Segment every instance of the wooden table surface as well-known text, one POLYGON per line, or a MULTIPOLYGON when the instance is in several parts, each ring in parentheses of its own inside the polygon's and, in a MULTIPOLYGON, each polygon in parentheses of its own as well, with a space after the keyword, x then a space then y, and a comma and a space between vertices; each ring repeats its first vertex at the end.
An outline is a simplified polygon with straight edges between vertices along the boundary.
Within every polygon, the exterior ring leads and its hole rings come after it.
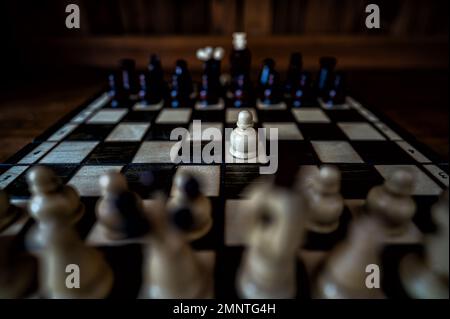
MULTIPOLYGON (((362 96, 373 106, 385 113, 402 127, 414 135, 420 141, 427 145, 446 160, 448 160, 448 135, 449 131, 448 114, 448 71, 351 71, 347 73, 348 87, 362 96)), ((0 89, 0 162, 5 160, 59 119, 69 111, 77 106, 101 88, 105 83, 105 71, 87 69, 47 74, 45 79, 41 78, 41 73, 37 72, 23 77, 0 89)))

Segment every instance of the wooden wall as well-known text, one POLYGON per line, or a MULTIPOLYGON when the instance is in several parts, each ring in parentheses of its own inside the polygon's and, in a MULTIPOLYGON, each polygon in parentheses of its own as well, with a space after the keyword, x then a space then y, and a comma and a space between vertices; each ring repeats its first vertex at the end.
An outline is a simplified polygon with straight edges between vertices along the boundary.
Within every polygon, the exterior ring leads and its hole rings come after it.
POLYGON ((17 58, 21 64, 72 64, 111 67, 120 56, 126 55, 137 58, 142 66, 149 52, 155 51, 167 54, 169 62, 178 57, 189 55, 195 67, 199 66, 193 58, 196 47, 213 44, 230 46, 230 34, 235 31, 246 31, 251 39, 250 44, 257 46, 257 58, 264 55, 274 56, 284 66, 290 51, 294 49, 306 52, 307 58, 315 61, 320 54, 342 54, 343 66, 349 68, 392 67, 403 68, 448 67, 448 0, 215 0, 9 0, 1 4, 0 18, 8 23, 7 36, 11 58, 17 58), (378 3, 381 13, 381 30, 367 30, 364 25, 366 14, 364 10, 367 3, 378 3), (77 3, 81 10, 81 30, 67 29, 63 26, 66 15, 64 8, 68 3, 77 3))

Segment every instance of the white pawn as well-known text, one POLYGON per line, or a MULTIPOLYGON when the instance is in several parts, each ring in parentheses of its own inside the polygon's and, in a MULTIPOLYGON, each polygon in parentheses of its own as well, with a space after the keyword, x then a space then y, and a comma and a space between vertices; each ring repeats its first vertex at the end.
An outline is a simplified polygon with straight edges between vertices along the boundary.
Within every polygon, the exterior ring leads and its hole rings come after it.
POLYGON ((246 33, 242 32, 236 32, 232 34, 232 42, 234 50, 242 50, 246 49, 247 45, 246 33))
POLYGON ((253 127, 253 118, 251 112, 246 110, 239 112, 238 116, 237 127, 232 132, 230 136, 230 150, 231 155, 237 158, 242 159, 251 159, 256 158, 257 154, 257 135, 256 131, 253 127))
POLYGON ((107 263, 103 256, 99 251, 92 247, 87 246, 79 237, 75 230, 68 226, 62 227, 54 225, 48 228, 49 243, 41 256, 42 264, 41 274, 42 292, 45 297, 60 299, 72 299, 76 298, 89 299, 95 299, 107 297, 113 286, 113 273, 111 268, 107 263))
POLYGON ((38 166, 31 169, 27 176, 28 183, 31 194, 31 198, 28 204, 28 210, 31 215, 38 223, 32 227, 27 235, 26 241, 28 249, 33 250, 44 247, 47 241, 48 227, 53 224, 68 225, 74 225, 83 215, 85 210, 78 194, 74 188, 68 185, 63 185, 60 180, 51 169, 42 166, 38 166))
POLYGON ((317 176, 311 180, 310 187, 305 189, 307 196, 304 197, 307 204, 306 227, 309 231, 320 233, 329 233, 335 231, 339 225, 339 220, 344 207, 344 202, 340 192, 339 194, 340 188, 341 176, 339 171, 336 167, 330 166, 321 167, 317 176))
POLYGON ((168 202, 168 211, 176 214, 176 211, 182 208, 189 210, 192 215, 192 224, 187 226, 188 229, 185 230, 186 238, 191 241, 200 238, 209 232, 212 226, 213 221, 212 218, 212 209, 210 200, 200 192, 200 186, 197 180, 192 176, 183 172, 181 172, 176 175, 174 182, 174 195, 168 202))
POLYGON ((366 203, 369 213, 380 219, 384 226, 387 235, 395 237, 404 234, 411 222, 416 210, 416 206, 414 201, 411 196, 415 185, 413 174, 407 170, 402 169, 396 171, 387 179, 383 185, 377 186, 371 189, 368 195, 366 203))
POLYGON ((287 189, 266 184, 255 189, 250 194, 247 212, 248 222, 246 232, 246 237, 247 248, 242 258, 237 277, 237 290, 241 298, 258 299, 265 299, 294 298, 297 292, 297 263, 298 249, 304 233, 300 228, 302 216, 303 204, 294 194, 287 189))
POLYGON ((168 214, 161 199, 157 199, 151 215, 152 223, 152 230, 149 244, 146 248, 144 266, 144 283, 141 289, 140 298, 169 299, 179 298, 188 299, 209 298, 213 297, 213 261, 209 264, 204 262, 195 254, 190 246, 186 241, 186 236, 169 222, 168 214))

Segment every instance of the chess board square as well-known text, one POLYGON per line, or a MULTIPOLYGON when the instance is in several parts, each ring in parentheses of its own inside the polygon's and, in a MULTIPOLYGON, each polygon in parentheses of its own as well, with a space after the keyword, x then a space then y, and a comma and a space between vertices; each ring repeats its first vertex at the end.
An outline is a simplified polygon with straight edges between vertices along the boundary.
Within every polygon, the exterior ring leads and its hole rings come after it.
POLYGON ((297 122, 302 123, 328 123, 331 121, 330 120, 323 110, 319 108, 302 108, 298 109, 292 109, 292 112, 297 122))
POLYGON ((410 170, 414 174, 416 182, 414 192, 413 190, 413 195, 438 195, 442 192, 442 188, 440 187, 429 177, 418 167, 414 165, 376 165, 375 167, 383 177, 384 179, 388 179, 395 171, 401 169, 405 169, 410 170))
POLYGON ((136 152, 140 144, 136 142, 105 142, 98 145, 90 155, 86 161, 86 164, 126 164, 130 163, 136 152))
POLYGON ((290 112, 274 110, 258 110, 258 115, 259 121, 264 122, 295 122, 295 120, 293 116, 290 112))
POLYGON ((278 160, 279 165, 283 165, 283 159, 288 157, 296 162, 300 165, 318 164, 318 159, 314 150, 310 142, 297 140, 297 141, 289 140, 279 140, 277 146, 278 148, 277 153, 273 152, 272 151, 269 141, 266 145, 268 158, 273 159, 276 155, 278 160))
POLYGON ((87 123, 92 124, 115 124, 119 122, 126 114, 129 111, 126 109, 103 109, 101 110, 100 110, 90 118, 87 122, 87 123))
POLYGON ((223 122, 224 116, 224 111, 222 110, 194 110, 192 114, 192 120, 199 120, 207 122, 223 122))
POLYGON ((295 123, 270 122, 264 122, 263 127, 267 129, 266 133, 266 137, 267 139, 271 139, 270 132, 271 129, 276 128, 278 129, 278 139, 281 140, 300 140, 304 139, 300 131, 295 123))
POLYGON ((244 198, 248 195, 244 193, 245 188, 250 185, 254 185, 263 184, 263 180, 257 179, 261 176, 260 173, 260 165, 256 164, 234 165, 227 164, 225 167, 223 183, 224 183, 224 194, 225 198, 230 199, 244 198))
POLYGON ((431 161, 425 156, 421 153, 415 148, 405 141, 396 141, 397 145, 399 146, 408 154, 419 163, 431 163, 431 161))
POLYGON ((173 177, 175 173, 175 165, 171 164, 130 164, 124 168, 124 174, 127 178, 128 184, 131 190, 137 193, 143 198, 150 198, 151 196, 149 187, 146 180, 148 177, 147 173, 151 172, 154 181, 152 187, 157 190, 164 192, 165 195, 169 195, 172 185, 173 177))
POLYGON ((258 109, 262 110, 271 111, 277 111, 286 110, 287 108, 287 106, 285 102, 281 102, 276 104, 268 104, 264 103, 258 99, 257 98, 256 104, 258 109))
POLYGON ((383 179, 378 172, 372 165, 364 164, 335 164, 341 172, 341 192, 342 196, 346 199, 365 199, 370 189, 375 186, 383 183, 383 179))
POLYGON ((213 164, 219 164, 223 162, 223 144, 221 140, 217 141, 191 141, 190 143, 192 158, 192 163, 213 164))
POLYGON ((78 125, 76 124, 66 124, 59 129, 48 138, 48 141, 60 141, 63 139, 74 130, 75 130, 78 125))
POLYGON ((91 111, 97 110, 105 106, 110 102, 111 98, 108 93, 109 92, 106 92, 102 94, 90 103, 86 108, 86 110, 93 110, 91 111))
POLYGON ((326 102, 321 98, 319 98, 317 99, 319 104, 323 109, 336 110, 346 110, 350 108, 350 106, 346 100, 343 104, 333 104, 330 102, 326 102))
POLYGON ((123 166, 116 165, 106 166, 101 166, 98 165, 94 166, 82 166, 74 176, 69 180, 68 184, 74 186, 81 196, 101 196, 101 191, 99 185, 99 178, 104 174, 110 171, 120 171, 123 166))
POLYGON ((0 189, 4 189, 14 181, 24 172, 28 169, 29 166, 12 166, 0 175, 0 189))
POLYGON ((66 141, 103 141, 105 138, 111 131, 114 127, 114 125, 106 125, 82 124, 76 128, 71 134, 67 136, 66 141))
POLYGON ((122 123, 117 126, 113 130, 105 140, 109 142, 116 141, 141 141, 144 135, 150 126, 150 123, 122 123))
MULTIPOLYGON (((202 193, 206 196, 219 196, 220 188, 220 165, 180 165, 177 169, 174 178, 176 179, 178 174, 183 173, 187 173, 192 175, 197 178, 201 186, 202 193)), ((175 188, 173 185, 171 191, 171 196, 175 196, 175 188)))
POLYGON ((98 142, 63 142, 58 145, 43 158, 39 163, 48 164, 55 164, 59 163, 63 164, 80 163, 85 159, 88 155, 98 144, 98 142))
POLYGON ((344 109, 340 110, 326 109, 325 111, 327 115, 332 121, 337 122, 363 122, 367 121, 365 119, 357 110, 353 109, 344 109))
POLYGON ((189 131, 190 133, 189 140, 196 141, 202 141, 202 140, 206 141, 211 140, 220 141, 222 140, 223 132, 223 124, 218 122, 196 122, 197 127, 201 129, 200 130, 195 132, 193 130, 193 123, 190 124, 189 131), (212 136, 210 135, 211 131, 210 129, 216 129, 213 131, 217 131, 216 130, 221 133, 216 136, 212 136))
POLYGON ((181 145, 174 141, 150 141, 142 143, 133 160, 132 159, 132 163, 172 163, 170 155, 171 150, 174 146, 178 152, 181 145))
POLYGON ((336 124, 343 130, 343 132, 347 135, 350 140, 385 140, 385 138, 372 126, 368 123, 364 122, 341 122, 336 124))
POLYGON ((325 163, 363 163, 362 159, 349 143, 345 141, 311 141, 312 145, 320 160, 325 163))
POLYGON ((225 102, 224 102, 223 98, 219 98, 219 99, 218 103, 214 104, 204 104, 199 101, 201 100, 197 100, 194 106, 195 109, 201 111, 202 111, 223 110, 225 106, 225 102))
POLYGON ((226 123, 228 124, 232 124, 234 127, 236 124, 238 119, 238 115, 241 111, 246 110, 250 112, 252 114, 253 118, 253 122, 256 123, 258 122, 258 118, 257 113, 255 108, 227 108, 226 111, 226 123))
POLYGON ((322 141, 331 140, 346 140, 347 138, 345 134, 334 124, 316 123, 299 123, 299 127, 305 139, 312 140, 324 140, 322 141))
POLYGON ((125 122, 139 122, 152 123, 153 121, 156 117, 158 113, 158 111, 131 111, 126 114, 126 116, 122 119, 122 123, 125 122))
POLYGON ((359 155, 363 158, 364 162, 371 164, 410 164, 414 162, 412 158, 405 153, 398 145, 392 142, 386 141, 356 141, 351 143, 354 148, 359 155))
POLYGON ((248 164, 263 163, 267 163, 268 159, 267 154, 266 141, 258 141, 258 145, 256 150, 257 152, 257 156, 249 159, 243 159, 234 157, 230 152, 230 145, 229 136, 226 136, 225 144, 225 148, 223 150, 224 155, 225 159, 225 163, 232 164, 248 164))
POLYGON ((449 176, 446 172, 436 165, 434 165, 428 164, 430 165, 424 165, 424 168, 429 171, 432 175, 448 188, 449 184, 449 176))
MULTIPOLYGON (((188 125, 186 124, 175 124, 171 125, 167 124, 155 124, 150 127, 144 139, 145 140, 171 140, 171 135, 176 133, 180 128, 184 128, 187 130, 184 132, 188 132, 188 125)), ((175 138, 172 140, 177 140, 179 135, 175 135, 175 138)))
MULTIPOLYGON (((11 197, 20 198, 24 198, 24 197, 28 198, 30 195, 28 185, 26 178, 27 173, 25 172, 22 174, 11 183, 7 186, 6 190, 11 197)), ((54 172, 57 177, 59 177, 62 182, 63 183, 67 182, 68 178, 75 172, 77 165, 45 165, 48 167, 54 172)))
POLYGON ((191 116, 192 110, 187 108, 183 108, 185 109, 163 109, 159 114, 156 120, 156 123, 161 124, 185 124, 189 122, 191 116))

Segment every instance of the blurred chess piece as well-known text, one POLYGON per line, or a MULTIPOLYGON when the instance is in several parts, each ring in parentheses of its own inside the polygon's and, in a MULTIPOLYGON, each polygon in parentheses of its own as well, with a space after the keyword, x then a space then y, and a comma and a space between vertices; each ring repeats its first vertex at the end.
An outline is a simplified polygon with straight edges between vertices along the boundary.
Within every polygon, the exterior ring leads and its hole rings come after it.
POLYGON ((334 73, 337 62, 336 57, 332 57, 324 56, 326 57, 321 57, 319 62, 320 64, 319 72, 317 78, 315 85, 315 92, 318 97, 325 97, 328 93, 328 89, 332 84, 334 77, 334 73))
POLYGON ((32 294, 37 287, 37 260, 31 256, 23 252, 18 248, 17 239, 16 237, 10 237, 4 236, 0 238, 0 299, 13 299, 24 298, 32 294))
POLYGON ((164 76, 163 71, 160 60, 158 56, 154 54, 152 54, 146 71, 140 76, 140 86, 139 97, 142 104, 147 105, 154 105, 160 103, 163 99, 166 91, 166 87, 164 81, 164 76))
POLYGON ((260 102, 264 105, 268 105, 279 104, 282 100, 282 89, 280 81, 280 77, 279 73, 275 69, 275 61, 272 59, 265 59, 263 62, 263 66, 259 76, 259 98, 260 102))
POLYGON ((48 228, 49 243, 41 255, 42 265, 41 273, 42 291, 43 295, 47 298, 64 299, 72 299, 76 298, 87 299, 95 299, 104 298, 108 296, 112 289, 113 283, 113 273, 111 268, 106 261, 103 255, 99 251, 92 247, 87 246, 79 237, 75 230, 68 226, 60 226, 55 224, 48 228))
POLYGON ((98 200, 96 208, 97 220, 105 236, 111 239, 121 239, 137 237, 146 234, 148 230, 148 225, 145 217, 141 199, 136 193, 129 191, 127 182, 125 176, 118 172, 110 171, 100 177, 99 182, 102 194, 102 197, 98 200))
POLYGON ((250 77, 251 61, 251 53, 247 46, 247 41, 246 34, 241 32, 233 33, 233 40, 232 42, 233 48, 230 54, 230 67, 231 81, 230 90, 233 106, 239 108, 244 107, 248 107, 252 99, 252 86, 250 77))
POLYGON ((213 105, 217 105, 222 94, 221 89, 220 77, 221 73, 221 61, 224 55, 224 49, 220 47, 215 48, 209 47, 205 47, 207 48, 202 48, 197 51, 197 58, 203 62, 203 70, 199 92, 198 100, 200 105, 204 106, 213 105))
POLYGON ((48 227, 53 224, 64 225, 73 225, 80 220, 84 213, 85 209, 76 190, 71 186, 62 184, 58 176, 50 169, 43 166, 38 166, 30 169, 27 178, 29 189, 31 194, 31 198, 28 204, 28 210, 30 215, 37 223, 29 231, 26 238, 27 249, 34 250, 44 247, 47 241, 48 227))
MULTIPOLYGON (((174 224, 169 217, 171 215, 166 210, 167 207, 161 199, 156 199, 157 203, 153 207, 153 211, 151 215, 151 232, 150 241, 145 251, 144 272, 144 283, 142 287, 140 296, 143 298, 162 299, 186 299, 209 298, 213 297, 213 263, 205 263, 192 249, 188 243, 184 234, 184 229, 180 231, 179 226, 174 224)), ((188 225, 190 219, 188 218, 183 221, 183 227, 188 225)), ((191 216, 189 211, 186 216, 191 216)))
POLYGON ((381 287, 368 287, 366 281, 369 274, 366 270, 367 265, 374 265, 380 267, 381 263, 381 257, 382 243, 379 233, 379 225, 376 219, 369 217, 365 217, 354 221, 350 228, 350 231, 347 239, 333 250, 330 257, 326 261, 323 270, 319 273, 313 297, 316 298, 339 299, 372 299, 384 298, 384 294, 381 287))
POLYGON ((386 180, 384 184, 373 188, 369 191, 366 203, 368 212, 378 218, 382 223, 386 236, 393 237, 400 236, 406 232, 411 223, 416 210, 416 205, 411 196, 415 186, 414 174, 407 170, 404 169, 396 171, 386 180))
POLYGON ((189 174, 185 173, 180 173, 176 175, 174 182, 175 191, 173 196, 168 203, 168 209, 175 223, 185 230, 186 238, 189 240, 195 240, 202 237, 209 232, 212 226, 212 209, 210 200, 201 193, 199 183, 197 179, 189 174), (192 216, 186 216, 190 214, 192 216))
POLYGON ((306 196, 304 196, 307 207, 306 212, 306 229, 313 232, 320 233, 330 233, 334 231, 339 227, 339 223, 344 207, 344 203, 343 198, 340 193, 341 174, 337 168, 333 166, 322 166, 316 176, 312 178, 309 187, 305 189, 306 196))
POLYGON ((230 136, 230 147, 229 151, 231 154, 233 156, 240 159, 252 159, 256 158, 257 154, 258 141, 257 137, 257 133, 253 126, 253 117, 251 112, 245 110, 238 113, 237 127, 232 132, 230 136))
POLYGON ((339 105, 345 103, 346 96, 345 77, 343 72, 335 72, 331 77, 329 82, 322 96, 322 100, 328 105, 339 105))
POLYGON ((176 66, 171 78, 170 87, 170 101, 171 107, 176 108, 190 106, 189 102, 190 102, 193 89, 192 79, 189 71, 188 66, 186 61, 181 59, 176 61, 176 66))
POLYGON ((0 232, 5 229, 13 223, 22 214, 22 210, 14 205, 10 203, 9 197, 5 191, 1 189, 0 190, 0 232))
POLYGON ((432 299, 449 299, 449 197, 447 189, 443 194, 438 202, 432 208, 431 212, 434 224, 436 225, 436 231, 430 234, 425 237, 425 256, 420 256, 411 254, 404 257, 399 266, 400 277, 404 288, 407 293, 411 298, 432 299))
POLYGON ((274 184, 265 183, 249 192, 249 202, 246 207, 248 219, 246 231, 246 240, 247 246, 238 270, 237 281, 237 289, 240 297, 253 299, 280 298, 294 298, 297 294, 297 272, 298 252, 303 236, 302 223, 303 203, 290 188, 278 184, 276 179, 274 184))

